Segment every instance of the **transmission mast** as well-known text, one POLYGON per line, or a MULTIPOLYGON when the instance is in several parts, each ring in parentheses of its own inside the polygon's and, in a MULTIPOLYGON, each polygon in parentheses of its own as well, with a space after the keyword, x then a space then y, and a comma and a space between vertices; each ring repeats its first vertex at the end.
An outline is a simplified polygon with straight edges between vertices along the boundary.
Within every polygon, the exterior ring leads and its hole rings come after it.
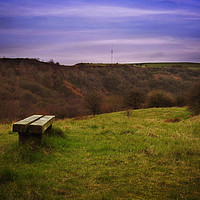
POLYGON ((114 52, 112 47, 111 52, 111 64, 113 64, 113 54, 114 52))

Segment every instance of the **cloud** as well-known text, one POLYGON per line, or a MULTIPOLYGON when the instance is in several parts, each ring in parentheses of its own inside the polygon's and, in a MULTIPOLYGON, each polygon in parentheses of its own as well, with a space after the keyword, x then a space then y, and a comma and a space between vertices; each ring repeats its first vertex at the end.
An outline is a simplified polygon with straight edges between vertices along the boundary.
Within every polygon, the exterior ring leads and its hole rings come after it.
MULTIPOLYGON (((41 29, 43 30, 33 29, 27 29, 21 28, 23 29, 11 28, 8 28, 4 29, 0 29, 0 34, 3 35, 20 35, 39 36, 44 36, 59 35, 63 35, 67 36, 68 35, 72 35, 77 33, 81 34, 82 33, 97 33, 101 30, 95 29, 97 30, 50 30, 52 31, 41 29)), ((106 31, 105 29, 104 31, 106 31)))
POLYGON ((200 4, 199 0, 170 0, 168 1, 173 2, 179 4, 184 4, 196 6, 200 6, 200 4))
MULTIPOLYGON (((103 4, 99 2, 98 6, 95 1, 90 4, 78 3, 71 2, 70 4, 66 3, 62 6, 57 3, 54 5, 31 0, 23 4, 16 1, 12 4, 7 1, 0 1, 0 23, 3 22, 0 27, 0 56, 17 57, 39 57, 47 61, 53 59, 66 64, 73 64, 79 62, 110 62, 110 50, 112 45, 114 45, 114 58, 116 62, 133 62, 156 61, 171 61, 187 59, 197 61, 200 50, 199 31, 199 26, 200 13, 197 12, 198 6, 192 11, 193 7, 179 6, 173 7, 167 6, 168 9, 159 8, 160 4, 155 5, 155 1, 150 5, 144 5, 144 0, 139 3, 141 7, 128 7, 128 0, 122 4, 126 6, 113 5, 103 4)), ((193 3, 198 1, 191 0, 193 3)))
POLYGON ((176 10, 170 9, 172 10, 150 9, 144 9, 133 7, 126 7, 116 6, 102 5, 84 4, 73 6, 72 5, 68 6, 55 6, 57 5, 52 6, 48 5, 49 6, 39 6, 41 5, 36 6, 28 7, 20 5, 21 6, 17 5, 13 7, 12 7, 8 4, 4 3, 0 3, 0 15, 3 16, 31 16, 35 17, 42 16, 67 17, 86 17, 93 18, 91 17, 102 18, 114 18, 137 17, 144 17, 162 15, 180 15, 189 16, 200 17, 200 14, 191 11, 183 10, 176 10))
POLYGON ((124 63, 131 62, 149 62, 158 61, 162 62, 167 61, 196 61, 200 62, 198 55, 200 51, 200 41, 197 39, 181 38, 166 37, 154 38, 136 38, 138 39, 128 38, 130 39, 117 38, 114 40, 107 40, 103 39, 75 42, 70 41, 70 38, 66 39, 65 41, 55 42, 47 44, 40 43, 31 45, 19 46, 16 45, 12 47, 7 48, 6 45, 0 52, 0 56, 15 57, 38 57, 47 61, 54 58, 54 60, 64 64, 73 64, 81 62, 97 62, 110 63, 110 51, 113 43, 114 45, 114 62, 124 63))
POLYGON ((160 58, 164 58, 165 56, 166 55, 162 52, 154 52, 150 54, 151 59, 152 58, 157 58, 155 59, 160 58))
POLYGON ((192 6, 200 6, 200 4, 199 0, 155 0, 153 1, 162 2, 166 2, 178 4, 182 4, 180 5, 186 4, 192 6))
POLYGON ((120 38, 108 40, 103 40, 89 41, 85 41, 78 44, 83 45, 90 46, 95 45, 112 45, 110 44, 117 45, 155 45, 172 44, 177 44, 177 42, 174 38, 170 37, 163 37, 161 38, 144 38, 126 39, 120 38))

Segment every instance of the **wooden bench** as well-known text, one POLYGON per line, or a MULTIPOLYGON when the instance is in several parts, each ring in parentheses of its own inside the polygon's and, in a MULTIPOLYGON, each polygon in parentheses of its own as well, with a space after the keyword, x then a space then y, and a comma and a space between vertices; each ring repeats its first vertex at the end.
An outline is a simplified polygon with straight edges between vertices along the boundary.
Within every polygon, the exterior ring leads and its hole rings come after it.
POLYGON ((27 142, 28 141, 40 141, 42 140, 42 136, 44 132, 50 130, 54 121, 55 121, 55 116, 53 115, 44 115, 46 116, 40 115, 33 115, 29 117, 28 117, 13 124, 13 132, 18 132, 19 136, 19 144, 23 144, 27 142))

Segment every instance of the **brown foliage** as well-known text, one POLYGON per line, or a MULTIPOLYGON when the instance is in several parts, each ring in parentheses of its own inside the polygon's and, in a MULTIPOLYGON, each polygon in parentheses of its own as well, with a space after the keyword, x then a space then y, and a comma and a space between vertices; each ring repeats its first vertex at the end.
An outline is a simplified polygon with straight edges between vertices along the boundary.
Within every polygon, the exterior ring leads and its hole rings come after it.
MULTIPOLYGON (((1 121, 18 119, 26 115, 33 114, 56 114, 57 118, 72 117, 79 115, 83 115, 87 114, 83 96, 86 97, 92 91, 98 91, 104 98, 99 101, 96 111, 88 108, 92 113, 107 112, 112 112, 124 109, 123 97, 126 91, 130 91, 134 88, 141 88, 145 94, 154 90, 165 90, 175 95, 184 93, 194 82, 199 80, 200 74, 200 70, 192 70, 181 66, 165 67, 166 68, 154 67, 140 67, 140 65, 133 64, 121 65, 123 64, 109 66, 105 64, 91 64, 83 63, 79 65, 71 66, 63 66, 58 64, 41 62, 37 59, 26 59, 20 58, 14 59, 4 58, 0 60, 0 119, 1 121)), ((183 97, 176 97, 176 105, 184 106, 183 97)), ((138 105, 133 101, 129 107, 135 108, 139 108, 143 106, 141 101, 138 105)), ((137 102, 143 99, 139 98, 137 102)))
POLYGON ((114 112, 119 111, 124 109, 124 100, 123 96, 119 95, 109 95, 111 96, 106 96, 102 105, 102 112, 106 112, 104 113, 110 112, 114 112))
POLYGON ((187 101, 188 107, 195 115, 200 114, 200 82, 199 82, 195 84, 190 88, 190 90, 188 92, 187 101))
POLYGON ((94 115, 99 114, 101 112, 102 96, 98 93, 94 91, 95 92, 92 92, 88 93, 85 97, 85 105, 88 110, 94 115))
POLYGON ((144 103, 145 99, 145 93, 143 92, 144 91, 138 88, 136 88, 131 90, 130 90, 126 93, 124 101, 125 101, 125 103, 126 107, 134 109, 137 109, 142 108, 142 104, 144 103))
POLYGON ((171 93, 160 90, 156 90, 151 92, 147 95, 147 106, 150 107, 171 107, 175 105, 175 100, 172 94, 171 93))

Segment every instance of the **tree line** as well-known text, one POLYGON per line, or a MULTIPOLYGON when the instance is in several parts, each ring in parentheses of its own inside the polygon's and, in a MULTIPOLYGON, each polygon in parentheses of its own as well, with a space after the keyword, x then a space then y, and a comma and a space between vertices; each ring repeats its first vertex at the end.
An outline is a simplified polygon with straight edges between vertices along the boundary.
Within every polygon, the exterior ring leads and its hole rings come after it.
MULTIPOLYGON (((57 64, 53 62, 41 62, 37 59, 12 59, 4 58, 0 60, 0 122, 8 122, 22 118, 32 114, 54 114, 59 118, 73 117, 83 115, 107 112, 113 112, 122 110, 143 108, 150 107, 158 107, 191 105, 187 99, 188 92, 195 90, 197 94, 199 89, 189 89, 200 81, 200 64, 194 69, 187 67, 176 64, 162 67, 151 66, 132 64, 123 65, 115 64, 111 65, 99 64, 79 64, 72 66, 65 66, 57 64), (92 108, 92 103, 96 104, 96 108, 92 108)), ((199 97, 191 94, 192 102, 199 97)))

